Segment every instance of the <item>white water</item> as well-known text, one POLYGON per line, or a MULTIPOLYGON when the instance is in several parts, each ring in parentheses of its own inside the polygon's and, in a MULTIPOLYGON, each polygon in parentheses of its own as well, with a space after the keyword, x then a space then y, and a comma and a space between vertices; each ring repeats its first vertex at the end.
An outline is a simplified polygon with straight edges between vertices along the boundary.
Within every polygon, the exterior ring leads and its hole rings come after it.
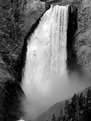
POLYGON ((66 60, 67 56, 66 49, 67 31, 67 18, 68 6, 61 6, 61 7, 56 5, 55 7, 51 7, 50 10, 47 11, 42 18, 40 23, 38 27, 33 34, 30 39, 29 43, 28 43, 26 63, 24 75, 24 86, 29 83, 29 84, 31 83, 30 89, 33 83, 34 85, 38 91, 43 91, 40 93, 46 93, 47 90, 48 92, 49 85, 46 83, 49 83, 48 80, 50 77, 50 75, 59 76, 66 73, 66 60))
POLYGON ((68 75, 66 66, 67 52, 66 48, 67 44, 67 26, 68 10, 68 6, 60 6, 56 5, 55 7, 51 6, 51 7, 43 16, 37 28, 28 41, 27 51, 26 62, 24 72, 23 82, 22 87, 24 91, 26 98, 23 103, 24 105, 24 111, 27 113, 24 115, 30 119, 37 117, 40 114, 47 109, 52 105, 59 101, 63 100, 70 97, 75 93, 85 88, 87 83, 83 83, 83 79, 85 82, 85 78, 80 77, 74 73, 72 73, 70 77, 68 75))
POLYGON ((68 10, 68 6, 60 6, 56 5, 55 7, 51 6, 51 7, 44 15, 41 19, 41 20, 37 28, 33 34, 32 35, 28 43, 27 52, 26 63, 24 72, 23 85, 24 86, 22 86, 26 96, 27 103, 25 108, 27 108, 27 112, 31 111, 30 115, 31 117, 37 114, 38 110, 40 112, 42 112, 44 107, 47 107, 53 104, 62 98, 62 95, 61 95, 57 93, 61 90, 59 89, 64 87, 67 82, 64 78, 68 77, 67 76, 66 63, 67 55, 66 51, 67 35, 67 26, 68 10), (30 108, 28 111, 28 107, 30 106, 30 108))
POLYGON ((37 116, 44 111, 49 107, 55 103, 64 99, 67 98, 71 97, 74 93, 79 91, 83 89, 85 85, 81 83, 84 83, 80 80, 84 80, 73 74, 69 80, 66 67, 67 51, 66 53, 67 37, 67 26, 68 10, 68 6, 60 6, 56 5, 55 7, 51 6, 51 7, 43 16, 38 26, 28 42, 27 52, 25 69, 24 70, 23 84, 22 87, 24 91, 26 98, 24 102, 24 109, 26 113, 26 114, 29 118, 33 118, 37 116))

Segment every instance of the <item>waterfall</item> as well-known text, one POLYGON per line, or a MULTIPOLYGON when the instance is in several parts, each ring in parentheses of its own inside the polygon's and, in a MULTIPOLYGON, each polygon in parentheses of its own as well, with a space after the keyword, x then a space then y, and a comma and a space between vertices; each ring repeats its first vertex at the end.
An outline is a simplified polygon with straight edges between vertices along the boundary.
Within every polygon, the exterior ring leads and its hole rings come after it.
POLYGON ((57 82, 56 78, 66 74, 67 73, 66 64, 67 54, 66 50, 67 40, 67 26, 68 10, 68 6, 61 6, 57 5, 55 6, 51 6, 51 8, 47 11, 46 12, 41 19, 41 20, 38 26, 34 32, 31 36, 28 42, 26 59, 26 63, 24 71, 23 84, 23 89, 26 95, 30 96, 31 100, 31 102, 35 103, 35 99, 36 100, 40 102, 39 96, 42 95, 45 101, 44 103, 47 101, 46 98, 49 94, 51 97, 51 92, 52 86, 51 86, 53 82, 51 81, 56 80, 57 82), (26 91, 29 89, 30 89, 30 91, 26 91), (33 97, 34 99, 31 98, 33 97))

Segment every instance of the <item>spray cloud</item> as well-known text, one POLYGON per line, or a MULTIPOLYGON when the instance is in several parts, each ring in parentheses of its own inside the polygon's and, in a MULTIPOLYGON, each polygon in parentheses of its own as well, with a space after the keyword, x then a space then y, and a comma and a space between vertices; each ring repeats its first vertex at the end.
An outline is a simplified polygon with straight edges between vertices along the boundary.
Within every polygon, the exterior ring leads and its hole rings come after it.
POLYGON ((76 74, 75 73, 69 76, 67 71, 66 64, 67 54, 66 50, 67 32, 67 26, 68 10, 68 6, 61 6, 55 5, 57 6, 52 7, 45 13, 40 22, 37 28, 31 37, 29 43, 28 42, 27 52, 26 63, 24 71, 24 75, 22 87, 24 91, 26 98, 23 103, 24 105, 24 109, 26 113, 26 118, 27 116, 30 120, 36 117, 52 105, 57 102, 65 99, 71 97, 74 93, 83 89, 86 85, 80 80, 84 80, 76 74))

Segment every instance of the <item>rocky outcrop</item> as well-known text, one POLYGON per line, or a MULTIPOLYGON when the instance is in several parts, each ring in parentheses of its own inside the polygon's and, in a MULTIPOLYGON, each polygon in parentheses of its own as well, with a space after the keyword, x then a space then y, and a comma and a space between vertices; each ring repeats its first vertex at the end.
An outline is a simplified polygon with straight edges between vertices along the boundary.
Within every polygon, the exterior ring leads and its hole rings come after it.
MULTIPOLYGON (((21 113, 21 111, 17 110, 21 107, 15 103, 21 104, 20 103, 20 98, 22 95, 24 96, 23 92, 20 86, 21 81, 22 77, 22 69, 24 66, 27 41, 27 40, 31 33, 32 34, 31 28, 35 27, 36 28, 35 24, 46 10, 49 9, 51 4, 56 5, 54 4, 64 5, 68 5, 69 3, 69 13, 68 34, 68 39, 67 43, 68 57, 67 61, 69 70, 70 69, 74 69, 79 67, 79 66, 91 72, 91 1, 89 0, 50 0, 45 0, 41 2, 39 0, 35 0, 35 2, 33 2, 33 0, 29 1, 25 8, 27 8, 23 11, 20 12, 25 14, 24 15, 22 19, 19 19, 17 15, 19 15, 19 14, 15 5, 12 0, 3 0, 0 5, 0 121, 3 121, 3 117, 10 121, 13 121, 14 113, 10 113, 14 111, 14 109, 19 113, 15 114, 20 117, 21 113), (10 103, 13 102, 12 106, 10 103), (9 108, 6 107, 10 106, 9 107, 9 108), (13 13, 15 12, 16 14, 13 13), (17 23, 20 22, 19 24, 17 23)), ((22 11, 24 6, 22 6, 23 4, 21 5, 22 11)))
POLYGON ((21 104, 22 101, 21 98, 24 97, 24 93, 21 87, 22 73, 22 68, 24 67, 25 57, 27 42, 25 38, 26 35, 29 31, 32 26, 36 21, 36 20, 40 18, 40 14, 41 16, 45 10, 44 6, 39 2, 33 4, 35 5, 28 8, 26 6, 25 0, 23 0, 21 1, 23 2, 18 4, 18 1, 4 0, 0 2, 0 121, 15 121, 22 117, 23 116, 23 112, 21 104), (35 6, 36 4, 36 8, 35 6), (38 11, 39 9, 39 13, 38 11))
MULTIPOLYGON (((4 120, 10 121, 14 121, 19 118, 21 117, 23 111, 21 109, 21 100, 20 98, 25 95, 24 94, 22 89, 19 83, 20 81, 20 74, 21 69, 18 69, 18 61, 20 61, 20 59, 18 59, 21 52, 19 51, 22 49, 23 41, 23 30, 21 26, 23 21, 20 22, 21 18, 20 17, 22 14, 23 16, 22 11, 21 11, 21 15, 18 10, 19 8, 17 5, 17 3, 13 3, 16 1, 6 0, 2 0, 4 1, 0 1, 0 121, 6 121, 4 120)), ((24 9, 22 8, 23 3, 21 3, 21 10, 24 9)))
POLYGON ((76 39, 75 45, 77 57, 77 62, 84 68, 91 73, 91 1, 89 0, 83 0, 81 5, 80 6, 78 10, 78 14, 77 18, 78 24, 78 29, 75 35, 75 39, 76 39))
POLYGON ((11 121, 15 121, 16 119, 18 120, 22 115, 23 117, 23 112, 21 106, 22 106, 21 103, 21 98, 24 97, 24 94, 22 89, 20 85, 17 81, 18 80, 15 80, 14 70, 5 63, 1 57, 0 60, 0 121, 6 121, 4 120, 11 121))
POLYGON ((5 83, 4 98, 3 104, 4 110, 3 117, 3 121, 7 120, 8 121, 15 121, 20 119, 23 115, 23 111, 21 110, 23 110, 21 100, 22 100, 22 96, 24 96, 24 94, 19 84, 14 82, 11 81, 13 80, 10 80, 5 83))

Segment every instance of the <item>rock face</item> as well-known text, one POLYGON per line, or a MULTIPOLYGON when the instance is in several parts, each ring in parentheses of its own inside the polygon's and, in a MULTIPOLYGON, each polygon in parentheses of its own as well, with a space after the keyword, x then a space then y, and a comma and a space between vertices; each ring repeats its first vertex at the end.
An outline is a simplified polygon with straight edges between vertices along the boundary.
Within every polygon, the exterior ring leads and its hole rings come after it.
POLYGON ((1 57, 0 59, 0 121, 6 121, 4 120, 10 121, 14 121, 19 118, 23 115, 23 112, 21 108, 21 97, 25 95, 24 94, 21 87, 20 88, 20 84, 17 81, 13 75, 14 75, 12 68, 10 69, 7 65, 2 59, 1 57))
POLYGON ((23 114, 21 110, 22 110, 21 99, 22 96, 24 95, 22 90, 19 84, 14 82, 12 82, 12 79, 11 81, 7 81, 5 84, 5 88, 4 95, 5 95, 3 103, 4 111, 3 117, 3 121, 7 120, 8 121, 14 121, 20 119, 23 114))
MULTIPOLYGON (((17 62, 19 54, 23 44, 22 39, 23 35, 21 38, 20 36, 22 32, 21 26, 19 29, 19 24, 20 26, 23 24, 19 23, 20 19, 18 17, 19 17, 18 9, 16 5, 17 4, 12 1, 10 3, 10 0, 3 0, 5 1, 0 1, 0 121, 6 121, 4 120, 10 121, 14 121, 19 118, 22 112, 20 108, 21 107, 20 103, 21 101, 20 97, 24 95, 19 83, 17 83, 21 81, 19 79, 20 73, 17 67, 18 66, 17 62), (17 16, 16 15, 17 12, 17 16)), ((23 7, 22 5, 21 8, 23 7)))
MULTIPOLYGON (((35 1, 34 6, 27 8, 26 5, 26 0, 19 0, 15 1, 7 0, 2 0, 4 1, 0 1, 0 121, 15 121, 19 119, 23 116, 23 112, 21 107, 21 98, 24 97, 24 94, 22 89, 20 85, 21 81, 22 73, 22 69, 24 65, 25 56, 26 50, 26 39, 24 39, 29 30, 36 21, 40 16, 40 15, 44 13, 45 9, 41 2, 36 2, 35 1), (23 45, 24 42, 24 47, 23 45), (35 6, 36 4, 36 8, 35 6), (38 11, 39 9, 39 13, 38 11)), ((31 4, 32 3, 28 4, 31 5, 31 4)))
POLYGON ((77 62, 82 65, 82 67, 89 71, 90 73, 91 71, 91 1, 89 0, 83 0, 82 3, 79 8, 78 11, 77 19, 78 23, 78 29, 75 36, 76 40, 75 49, 76 47, 77 60, 78 60, 77 62))
POLYGON ((28 2, 26 9, 23 11, 24 0, 22 0, 21 8, 21 14, 16 11, 20 9, 16 7, 16 3, 13 2, 15 1, 9 0, 3 0, 0 4, 0 121, 4 121, 5 120, 9 121, 13 121, 13 117, 16 117, 14 113, 12 113, 15 109, 17 113, 17 117, 20 117, 21 113, 18 109, 20 102, 20 96, 24 94, 20 86, 22 70, 22 68, 24 65, 25 56, 26 50, 26 41, 29 35, 31 27, 33 28, 32 24, 33 25, 35 24, 36 20, 38 20, 46 10, 50 8, 50 4, 56 4, 65 5, 69 4, 70 6, 69 12, 68 37, 68 43, 67 47, 68 53, 68 68, 72 69, 76 67, 78 66, 76 65, 81 65, 81 67, 91 72, 91 1, 89 0, 54 0, 47 0, 47 4, 46 2, 45 4, 46 0, 41 0, 42 2, 38 1, 40 0, 35 0, 35 2, 32 1, 34 0, 28 2), (23 16, 22 12, 24 15, 22 19, 19 19, 17 15, 22 14, 23 16), (12 101, 13 103, 14 104, 10 105, 12 101), (20 24, 17 23, 20 22, 20 24), (11 107, 15 106, 14 107, 14 108, 11 107), (11 112, 9 110, 10 108, 11 112), (15 12, 16 14, 13 13, 15 12))
POLYGON ((69 19, 68 32, 68 66, 73 67, 71 68, 78 66, 76 65, 80 65, 81 68, 83 68, 83 70, 87 70, 90 74, 91 72, 91 39, 90 41, 91 35, 90 37, 91 31, 90 27, 91 21, 91 1, 89 0, 74 0, 70 5, 69 19))

